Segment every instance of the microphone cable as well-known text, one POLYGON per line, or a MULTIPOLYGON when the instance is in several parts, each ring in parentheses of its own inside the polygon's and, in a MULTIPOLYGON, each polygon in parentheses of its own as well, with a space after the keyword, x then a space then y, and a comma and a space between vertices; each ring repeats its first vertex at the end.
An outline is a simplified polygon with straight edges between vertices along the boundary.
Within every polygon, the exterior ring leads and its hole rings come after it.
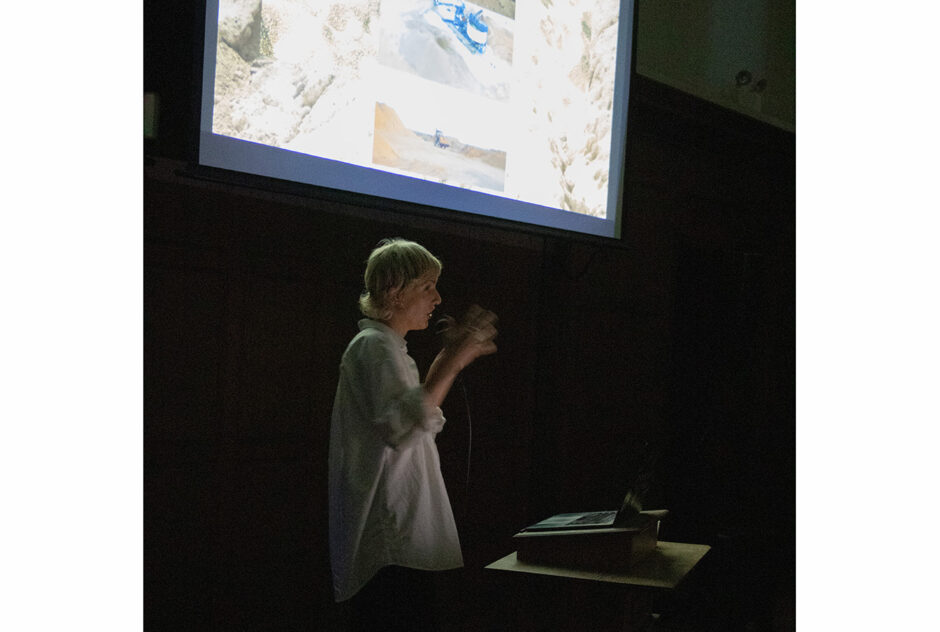
MULTIPOLYGON (((472 420, 470 406, 469 395, 464 375, 461 373, 456 377, 455 384, 459 384, 463 395, 466 413, 468 433, 465 478, 465 496, 464 517, 469 516, 470 496, 471 465, 472 453, 472 420)), ((456 321, 452 317, 446 315, 436 322, 436 334, 443 336, 448 328, 456 321)))
POLYGON ((470 408, 469 396, 465 380, 461 374, 458 379, 464 399, 466 413, 468 433, 467 444, 466 470, 465 473, 465 514, 469 514, 469 509, 472 448, 472 422, 470 408))

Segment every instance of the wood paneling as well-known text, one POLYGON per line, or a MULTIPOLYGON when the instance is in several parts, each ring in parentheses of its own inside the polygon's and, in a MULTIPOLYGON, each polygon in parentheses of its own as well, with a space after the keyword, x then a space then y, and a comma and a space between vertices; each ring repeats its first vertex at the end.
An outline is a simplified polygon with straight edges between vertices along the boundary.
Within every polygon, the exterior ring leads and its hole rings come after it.
MULTIPOLYGON (((333 629, 340 615, 332 603, 326 536, 326 466, 329 417, 340 355, 355 331, 363 261, 380 237, 403 236, 422 242, 444 260, 441 313, 459 314, 472 301, 499 313, 499 354, 472 365, 443 406, 449 422, 438 444, 469 567, 452 591, 468 600, 481 592, 479 568, 510 551, 512 532, 554 511, 615 507, 628 484, 641 480, 653 505, 675 510, 666 532, 670 538, 713 543, 733 532, 765 533, 771 523, 787 543, 793 519, 794 137, 654 84, 639 80, 628 154, 628 207, 622 248, 361 206, 357 199, 319 199, 190 178, 176 173, 180 163, 162 158, 145 171, 145 495, 146 619, 150 630, 333 629)), ((410 334, 409 350, 423 368, 437 351, 433 332, 410 334)), ((475 611, 469 601, 453 608, 462 616, 475 611)))

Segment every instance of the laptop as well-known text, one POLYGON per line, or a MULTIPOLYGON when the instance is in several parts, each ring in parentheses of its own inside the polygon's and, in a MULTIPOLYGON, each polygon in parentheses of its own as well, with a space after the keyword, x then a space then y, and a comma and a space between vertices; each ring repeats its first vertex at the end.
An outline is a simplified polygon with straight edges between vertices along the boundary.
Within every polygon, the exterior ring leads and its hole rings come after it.
POLYGON ((641 527, 649 519, 643 516, 639 500, 634 493, 628 491, 619 510, 581 512, 557 514, 527 527, 521 532, 558 531, 592 529, 641 527))

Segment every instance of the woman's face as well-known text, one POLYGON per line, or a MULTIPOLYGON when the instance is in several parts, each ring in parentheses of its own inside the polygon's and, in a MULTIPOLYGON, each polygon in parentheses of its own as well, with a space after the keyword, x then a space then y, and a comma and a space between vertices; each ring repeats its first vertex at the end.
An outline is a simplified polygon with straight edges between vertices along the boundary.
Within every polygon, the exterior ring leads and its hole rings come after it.
POLYGON ((411 282, 400 291, 397 301, 393 302, 393 312, 388 325, 403 337, 408 332, 427 328, 435 307, 441 302, 441 297, 436 288, 440 272, 432 271, 411 282))

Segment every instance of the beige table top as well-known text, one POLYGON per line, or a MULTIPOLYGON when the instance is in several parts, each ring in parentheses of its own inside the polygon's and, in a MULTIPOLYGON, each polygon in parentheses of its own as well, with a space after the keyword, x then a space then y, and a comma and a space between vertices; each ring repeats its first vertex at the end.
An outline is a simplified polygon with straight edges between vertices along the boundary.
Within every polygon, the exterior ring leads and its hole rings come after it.
POLYGON ((487 569, 517 572, 631 585, 670 589, 675 588, 712 547, 705 545, 659 541, 656 549, 640 560, 631 565, 626 572, 599 572, 587 570, 531 564, 518 561, 516 551, 486 566, 487 569))

